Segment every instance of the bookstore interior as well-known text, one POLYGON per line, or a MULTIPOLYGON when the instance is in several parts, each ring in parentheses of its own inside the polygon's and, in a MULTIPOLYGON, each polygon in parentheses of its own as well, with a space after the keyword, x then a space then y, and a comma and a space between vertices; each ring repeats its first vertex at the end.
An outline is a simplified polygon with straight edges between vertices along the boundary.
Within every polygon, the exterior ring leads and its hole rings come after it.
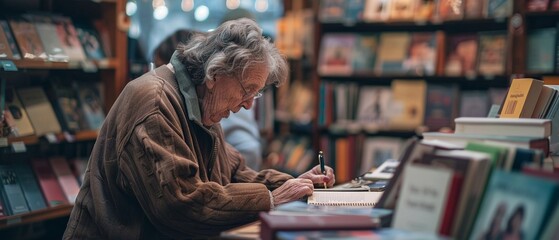
POLYGON ((252 18, 285 58, 289 66, 288 82, 278 87, 267 89, 250 110, 257 137, 255 161, 249 166, 255 170, 274 169, 297 176, 323 163, 335 172, 335 185, 330 188, 315 185, 313 194, 302 200, 286 203, 256 215, 253 223, 219 233, 218 238, 229 239, 559 239, 559 0, 218 0, 0 0, 0 239, 60 239, 64 233, 86 172, 89 158, 107 114, 127 84, 156 67, 157 49, 165 41, 173 51, 179 42, 189 41, 174 34, 181 30, 211 32, 226 20, 243 17, 252 18))

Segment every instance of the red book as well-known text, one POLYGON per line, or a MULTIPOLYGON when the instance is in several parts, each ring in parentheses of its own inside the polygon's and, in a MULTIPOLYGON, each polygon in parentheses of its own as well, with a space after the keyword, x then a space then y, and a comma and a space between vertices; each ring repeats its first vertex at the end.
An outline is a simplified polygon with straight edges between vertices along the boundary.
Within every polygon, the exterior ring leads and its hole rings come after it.
POLYGON ((270 240, 276 238, 275 234, 279 231, 291 231, 314 230, 371 230, 380 227, 380 223, 375 219, 365 215, 278 215, 265 212, 261 212, 260 215, 261 225, 260 238, 263 240, 270 240))
POLYGON ((77 179, 72 172, 70 168, 68 163, 65 158, 60 156, 58 156, 49 158, 49 161, 53 170, 64 193, 69 202, 73 204, 75 201, 79 192, 80 187, 78 183, 77 179))
POLYGON ((48 161, 45 159, 34 158, 31 162, 32 167, 35 172, 41 188, 49 207, 51 207, 63 204, 67 204, 69 203, 59 183, 57 178, 50 165, 48 161))
POLYGON ((451 184, 449 186, 449 190, 446 203, 445 209, 443 213, 443 216, 439 230, 439 234, 446 236, 450 236, 455 217, 456 212, 458 203, 460 199, 460 194, 464 177, 461 173, 454 173, 451 184))

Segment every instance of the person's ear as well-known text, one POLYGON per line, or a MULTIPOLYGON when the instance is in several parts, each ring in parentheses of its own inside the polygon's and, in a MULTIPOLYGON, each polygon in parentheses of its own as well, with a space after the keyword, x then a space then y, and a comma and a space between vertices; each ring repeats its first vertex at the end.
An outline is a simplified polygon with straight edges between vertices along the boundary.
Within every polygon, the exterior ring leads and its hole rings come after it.
POLYGON ((217 76, 213 76, 215 77, 212 79, 206 79, 205 83, 207 88, 210 90, 211 90, 215 87, 216 79, 217 81, 217 76))

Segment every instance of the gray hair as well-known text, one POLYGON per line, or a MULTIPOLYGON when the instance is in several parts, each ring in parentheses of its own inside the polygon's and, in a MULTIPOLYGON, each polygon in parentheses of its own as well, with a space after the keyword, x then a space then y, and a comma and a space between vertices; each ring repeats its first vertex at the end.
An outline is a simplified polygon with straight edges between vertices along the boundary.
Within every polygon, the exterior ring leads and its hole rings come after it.
POLYGON ((262 31, 253 20, 246 18, 227 21, 222 24, 215 30, 211 32, 201 34, 197 34, 185 45, 179 45, 178 50, 178 57, 188 70, 195 83, 200 84, 208 80, 214 80, 215 76, 219 74, 238 76, 243 80, 244 73, 251 67, 257 66, 257 64, 267 64, 269 70, 269 74, 266 80, 266 85, 274 84, 278 86, 284 83, 288 79, 289 70, 287 62, 270 40, 262 36, 262 31))

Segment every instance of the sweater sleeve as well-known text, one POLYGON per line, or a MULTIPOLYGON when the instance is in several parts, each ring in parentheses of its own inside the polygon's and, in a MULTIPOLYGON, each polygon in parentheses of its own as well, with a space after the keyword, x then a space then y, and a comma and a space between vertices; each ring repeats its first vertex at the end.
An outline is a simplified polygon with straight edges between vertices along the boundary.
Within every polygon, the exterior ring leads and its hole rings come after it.
POLYGON ((193 139, 183 139, 178 129, 174 126, 161 114, 156 113, 149 116, 136 126, 122 155, 119 163, 121 171, 128 183, 129 190, 142 208, 150 222, 161 232, 173 238, 178 238, 208 236, 217 234, 221 231, 255 220, 259 211, 266 211, 270 209, 270 199, 269 192, 266 186, 260 183, 233 183, 223 186, 215 182, 201 180, 198 162, 194 160, 198 157, 190 147, 194 143, 186 144, 193 139))

